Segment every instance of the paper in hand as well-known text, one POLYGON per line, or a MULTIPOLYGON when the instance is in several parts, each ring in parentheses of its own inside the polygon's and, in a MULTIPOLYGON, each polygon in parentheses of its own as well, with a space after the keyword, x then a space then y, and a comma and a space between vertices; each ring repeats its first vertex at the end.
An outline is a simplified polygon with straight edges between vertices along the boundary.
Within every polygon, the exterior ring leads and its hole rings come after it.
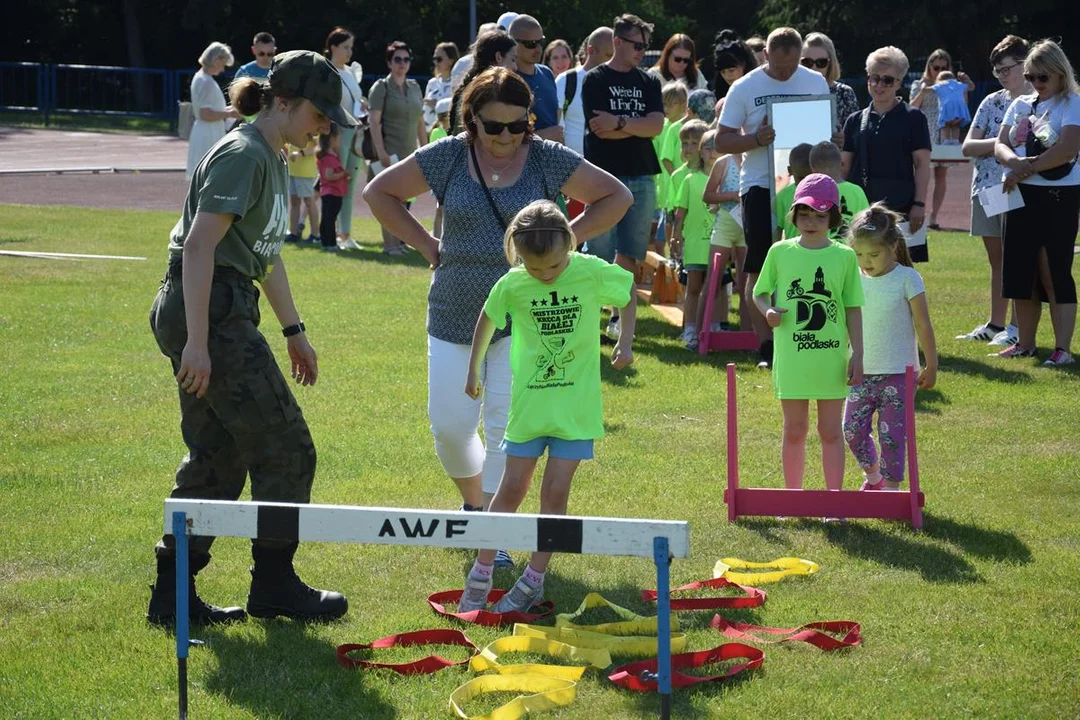
POLYGON ((928 227, 925 222, 918 231, 912 235, 909 222, 903 222, 898 224, 898 226, 904 234, 906 240, 906 244, 908 248, 919 246, 925 246, 927 243, 927 231, 928 227))
POLYGON ((977 198, 987 217, 993 217, 1009 211, 1024 207, 1023 197, 1018 187, 1014 187, 1010 192, 1005 193, 1003 184, 998 184, 977 192, 977 198))

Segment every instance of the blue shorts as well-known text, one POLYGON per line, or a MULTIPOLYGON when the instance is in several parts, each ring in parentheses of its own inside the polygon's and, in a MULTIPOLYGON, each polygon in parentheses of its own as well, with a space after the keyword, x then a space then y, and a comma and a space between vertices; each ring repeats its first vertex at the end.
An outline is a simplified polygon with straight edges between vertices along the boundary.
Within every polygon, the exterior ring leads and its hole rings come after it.
POLYGON ((584 246, 585 252, 603 259, 610 263, 614 261, 616 254, 640 261, 644 260, 650 241, 650 230, 656 205, 656 184, 653 176, 619 177, 618 179, 632 192, 634 202, 617 225, 605 233, 590 240, 584 246))
POLYGON ((315 192, 315 182, 316 178, 294 177, 290 177, 290 195, 302 198, 314 197, 315 192))
POLYGON ((538 458, 542 456, 547 448, 549 457, 571 460, 593 460, 594 440, 568 440, 547 436, 543 436, 526 442, 518 443, 506 440, 502 441, 500 448, 506 455, 527 458, 538 458))
POLYGON ((666 239, 666 231, 667 215, 666 210, 658 207, 655 212, 655 216, 657 219, 657 226, 654 238, 654 242, 664 242, 666 239))

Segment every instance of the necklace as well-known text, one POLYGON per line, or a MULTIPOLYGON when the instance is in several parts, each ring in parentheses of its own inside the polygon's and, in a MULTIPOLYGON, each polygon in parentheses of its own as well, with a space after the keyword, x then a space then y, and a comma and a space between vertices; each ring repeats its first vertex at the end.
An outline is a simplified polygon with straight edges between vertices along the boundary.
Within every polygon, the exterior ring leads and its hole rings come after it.
POLYGON ((486 159, 483 161, 485 166, 491 171, 491 178, 492 182, 498 182, 500 178, 500 173, 505 172, 513 163, 516 156, 516 151, 515 154, 506 165, 501 168, 494 168, 486 159))

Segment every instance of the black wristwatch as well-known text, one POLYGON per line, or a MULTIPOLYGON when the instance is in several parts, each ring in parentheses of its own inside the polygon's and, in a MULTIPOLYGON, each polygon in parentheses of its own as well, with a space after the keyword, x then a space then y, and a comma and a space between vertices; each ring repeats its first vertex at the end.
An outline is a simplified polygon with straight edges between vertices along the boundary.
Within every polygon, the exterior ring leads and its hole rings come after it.
POLYGON ((617 130, 623 130, 625 126, 627 121, 625 116, 619 116, 617 123, 617 130))
POLYGON ((306 328, 302 321, 299 323, 282 328, 282 334, 286 338, 305 332, 306 328))

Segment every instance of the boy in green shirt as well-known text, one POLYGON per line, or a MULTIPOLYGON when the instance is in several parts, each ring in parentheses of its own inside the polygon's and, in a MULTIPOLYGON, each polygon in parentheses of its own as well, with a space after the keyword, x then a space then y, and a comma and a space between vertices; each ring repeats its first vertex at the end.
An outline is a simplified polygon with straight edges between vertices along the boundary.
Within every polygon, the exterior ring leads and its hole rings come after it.
POLYGON ((841 225, 829 234, 832 239, 839 240, 845 237, 852 220, 856 215, 869 207, 868 200, 862 187, 857 184, 842 180, 842 157, 840 149, 830 141, 824 141, 812 147, 809 158, 811 172, 828 175, 837 183, 840 199, 841 225))
POLYGON ((655 251, 663 254, 666 243, 670 240, 671 234, 666 212, 667 200, 671 190, 671 175, 681 164, 678 140, 678 134, 687 113, 687 104, 688 94, 685 86, 675 81, 664 85, 662 92, 665 116, 664 126, 660 134, 653 138, 653 146, 661 166, 661 171, 656 177, 657 200, 656 223, 653 233, 655 251), (668 146, 671 136, 675 137, 675 146, 668 146))
POLYGON ((777 192, 776 197, 776 216, 779 239, 791 239, 799 236, 799 231, 788 218, 797 186, 805 177, 811 173, 810 164, 810 153, 813 146, 808 143, 802 143, 792 149, 789 156, 788 172, 791 176, 792 182, 777 192))
MULTIPOLYGON (((506 251, 512 269, 494 285, 475 328, 465 393, 476 399, 482 391, 481 373, 485 355, 496 328, 511 320, 511 399, 502 449, 506 455, 506 466, 499 487, 488 508, 492 512, 515 512, 527 494, 539 457, 549 452, 541 490, 540 513, 554 515, 565 515, 571 482, 580 461, 593 458, 593 440, 603 436, 600 372, 599 322, 601 305, 621 307, 622 332, 610 362, 621 370, 633 361, 631 346, 636 319, 636 301, 632 294, 633 276, 629 271, 596 257, 573 252, 574 236, 565 217, 556 204, 542 199, 525 207, 514 219, 506 233, 506 251)), ((524 611, 542 600, 543 582, 551 552, 534 552, 524 573, 492 609, 497 613, 524 611)), ((480 549, 467 579, 457 612, 485 609, 491 586, 495 549, 480 549)))

